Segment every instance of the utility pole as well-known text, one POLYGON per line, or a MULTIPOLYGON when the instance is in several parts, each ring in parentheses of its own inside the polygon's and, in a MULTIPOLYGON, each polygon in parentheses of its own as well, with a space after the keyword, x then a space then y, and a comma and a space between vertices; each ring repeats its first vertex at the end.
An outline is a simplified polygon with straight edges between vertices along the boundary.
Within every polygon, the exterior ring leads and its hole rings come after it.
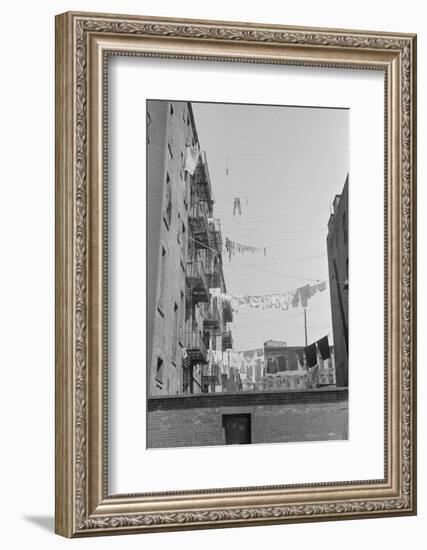
POLYGON ((305 346, 306 348, 308 344, 307 337, 307 320, 306 309, 304 306, 304 322, 305 340, 305 346))

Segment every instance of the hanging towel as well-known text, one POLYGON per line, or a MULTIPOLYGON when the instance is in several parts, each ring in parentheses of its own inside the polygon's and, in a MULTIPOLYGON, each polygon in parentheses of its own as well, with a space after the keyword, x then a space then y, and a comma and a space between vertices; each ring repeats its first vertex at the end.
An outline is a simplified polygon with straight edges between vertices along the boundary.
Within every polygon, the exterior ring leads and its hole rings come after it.
POLYGON ((240 198, 234 198, 233 205, 233 216, 235 215, 238 210, 238 214, 241 215, 241 205, 240 198))
POLYGON ((300 298, 302 307, 307 307, 308 301, 310 297, 310 285, 308 284, 299 289, 300 298))
POLYGON ((322 358, 324 360, 328 359, 330 356, 330 349, 328 340, 328 336, 326 336, 317 341, 317 345, 322 358))
POLYGON ((199 159, 200 152, 198 147, 186 146, 186 154, 184 166, 184 171, 187 171, 192 176, 193 176, 198 163, 199 159))
POLYGON ((300 289, 297 289, 294 294, 291 302, 293 307, 297 307, 299 304, 300 289))
POLYGON ((315 366, 317 363, 317 359, 316 344, 314 343, 304 348, 305 353, 307 361, 307 364, 308 368, 315 366))
POLYGON ((305 367, 304 358, 304 354, 302 350, 297 350, 296 353, 297 358, 299 367, 300 370, 304 368, 305 367))
POLYGON ((318 285, 317 284, 315 285, 311 285, 310 288, 310 298, 314 296, 317 292, 318 288, 317 289, 318 285))

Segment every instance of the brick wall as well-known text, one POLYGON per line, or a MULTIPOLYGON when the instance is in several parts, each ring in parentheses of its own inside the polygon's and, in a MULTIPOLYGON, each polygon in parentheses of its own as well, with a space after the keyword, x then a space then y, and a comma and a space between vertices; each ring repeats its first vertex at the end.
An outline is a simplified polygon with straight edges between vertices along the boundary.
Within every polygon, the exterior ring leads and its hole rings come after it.
POLYGON ((188 231, 188 216, 184 201, 188 185, 183 169, 187 142, 192 143, 198 138, 191 123, 187 103, 183 102, 153 101, 148 100, 147 105, 147 123, 148 195, 147 222, 149 230, 149 239, 147 243, 147 284, 148 288, 147 327, 147 359, 150 366, 149 387, 150 394, 177 394, 182 391, 183 327, 185 305, 182 298, 185 294, 185 272, 188 231), (162 264, 161 259, 164 253, 164 272, 162 293, 160 291, 159 276, 162 264), (171 207, 169 217, 167 209, 170 201, 171 207), (175 338, 175 324, 179 329, 175 338), (162 362, 162 367, 158 370, 158 361, 162 362))
POLYGON ((152 448, 218 445, 225 445, 225 433, 223 427, 223 415, 232 414, 251 414, 251 443, 272 443, 294 441, 340 440, 348 438, 348 390, 325 389, 288 392, 279 392, 235 394, 212 394, 201 396, 150 398, 148 405, 148 418, 147 447, 152 448))
POLYGON ((334 212, 329 221, 328 228, 327 244, 330 286, 331 307, 335 356, 336 384, 342 387, 348 386, 348 290, 345 283, 348 279, 348 176, 338 203, 334 207, 334 212))

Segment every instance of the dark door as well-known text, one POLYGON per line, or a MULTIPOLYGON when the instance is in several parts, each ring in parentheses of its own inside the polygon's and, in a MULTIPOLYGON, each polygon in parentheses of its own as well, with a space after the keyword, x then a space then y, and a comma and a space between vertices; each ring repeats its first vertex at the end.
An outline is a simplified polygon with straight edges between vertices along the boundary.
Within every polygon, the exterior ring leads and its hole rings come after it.
POLYGON ((239 444, 251 444, 251 418, 250 414, 236 414, 234 415, 223 415, 223 425, 225 432, 225 439, 226 445, 239 444))

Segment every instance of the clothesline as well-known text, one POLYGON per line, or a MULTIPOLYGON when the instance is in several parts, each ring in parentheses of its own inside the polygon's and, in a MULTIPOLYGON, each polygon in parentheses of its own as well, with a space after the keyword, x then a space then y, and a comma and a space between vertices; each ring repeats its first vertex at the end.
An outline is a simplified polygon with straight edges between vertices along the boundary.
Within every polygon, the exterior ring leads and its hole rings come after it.
MULTIPOLYGON (((194 242, 195 242, 204 248, 212 251, 213 253, 218 254, 218 251, 199 241, 193 237, 188 237, 194 242)), ((280 274, 282 275, 291 278, 299 279, 301 280, 314 281, 318 282, 321 280, 317 279, 307 278, 295 276, 287 274, 280 274)), ((256 267, 263 268, 263 266, 255 264, 250 264, 251 267, 256 267)), ((347 282, 348 281, 332 281, 334 282, 343 284, 347 282)), ((228 266, 231 267, 249 267, 245 265, 243 266, 239 266, 236 265, 232 266, 228 266)), ((271 293, 274 294, 278 294, 276 293, 271 293)))
POLYGON ((291 307, 307 307, 309 299, 314 296, 317 292, 323 292, 326 288, 326 281, 321 282, 313 285, 307 284, 292 291, 288 291, 279 293, 256 295, 233 295, 222 293, 220 289, 211 289, 210 292, 213 296, 230 302, 233 308, 245 305, 255 308, 269 309, 273 308, 286 310, 291 307))
POLYGON ((229 260, 231 262, 231 257, 237 253, 243 254, 248 252, 253 253, 262 251, 266 257, 267 247, 262 247, 242 244, 237 242, 233 241, 226 236, 225 243, 225 248, 228 254, 229 260))

